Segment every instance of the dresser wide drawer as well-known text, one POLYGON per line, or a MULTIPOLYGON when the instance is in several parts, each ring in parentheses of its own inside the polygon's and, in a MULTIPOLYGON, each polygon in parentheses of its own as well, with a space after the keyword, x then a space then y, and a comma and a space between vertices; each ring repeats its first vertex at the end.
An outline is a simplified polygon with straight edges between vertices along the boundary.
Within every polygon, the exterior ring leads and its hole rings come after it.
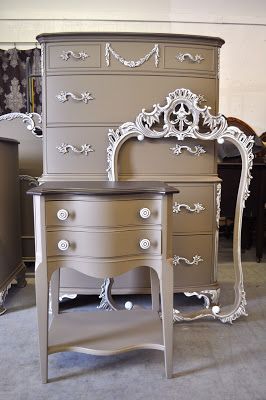
POLYGON ((200 286, 212 284, 214 280, 215 269, 214 250, 214 235, 189 235, 185 236, 174 235, 173 240, 174 274, 174 286, 179 287, 200 286))
POLYGON ((124 256, 128 257, 142 254, 161 255, 161 230, 157 229, 127 229, 103 231, 96 230, 92 231, 63 230, 47 231, 47 257, 55 256, 101 258, 120 257, 124 256))
POLYGON ((179 195, 174 195, 173 200, 173 233, 200 233, 205 232, 211 234, 216 227, 215 213, 216 207, 214 203, 215 196, 216 184, 212 183, 189 184, 174 182, 176 183, 170 183, 171 186, 176 186, 180 191, 179 195))
MULTIPOLYGON (((170 181, 181 175, 193 175, 216 174, 215 141, 204 141, 193 139, 186 139, 180 142, 176 138, 172 138, 152 139, 146 138, 140 142, 135 138, 127 140, 120 149, 118 161, 119 167, 119 179, 144 180, 155 180, 170 181), (199 156, 194 152, 200 152, 199 156), (178 147, 180 151, 175 151, 178 147)), ((44 145, 46 149, 44 161, 45 169, 48 173, 65 174, 88 174, 93 180, 93 175, 102 175, 103 179, 107 179, 107 148, 109 144, 107 127, 81 127, 77 128, 73 127, 48 128, 44 145)))
POLYGON ((157 103, 164 104, 166 96, 178 88, 186 88, 199 95, 203 95, 207 105, 212 107, 214 114, 216 103, 216 83, 215 79, 202 78, 194 78, 170 76, 148 76, 116 75, 108 76, 95 74, 93 75, 83 75, 49 76, 47 79, 47 111, 46 116, 48 126, 52 124, 62 124, 115 123, 120 124, 129 121, 134 121, 139 113, 145 108, 149 112, 153 105, 157 103))
POLYGON ((144 199, 118 200, 101 200, 97 199, 97 201, 70 201, 72 200, 48 201, 46 204, 46 226, 59 226, 64 227, 83 226, 108 227, 137 225, 140 226, 142 225, 161 224, 161 211, 160 200, 144 199))

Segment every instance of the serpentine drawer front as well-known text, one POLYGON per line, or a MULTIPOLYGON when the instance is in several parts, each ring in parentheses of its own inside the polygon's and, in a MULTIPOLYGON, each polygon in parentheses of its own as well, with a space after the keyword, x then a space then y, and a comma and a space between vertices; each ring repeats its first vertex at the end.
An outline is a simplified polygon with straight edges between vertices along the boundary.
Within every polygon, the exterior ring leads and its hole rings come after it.
MULTIPOLYGON (((143 109, 148 113, 152 111, 154 103, 164 107, 167 103, 167 97, 178 88, 184 88, 199 96, 199 107, 210 106, 212 115, 218 114, 219 86, 219 52, 224 40, 218 38, 184 35, 128 33, 64 33, 39 35, 38 39, 43 49, 43 154, 44 170, 40 181, 90 181, 107 180, 107 149, 110 144, 107 133, 111 130, 116 131, 123 123, 134 122, 143 109)), ((176 211, 172 213, 175 233, 184 239, 184 257, 190 258, 185 252, 192 246, 191 255, 195 255, 194 242, 186 241, 189 235, 204 235, 210 239, 199 242, 208 247, 209 254, 200 265, 201 278, 191 269, 175 266, 175 291, 198 291, 219 288, 216 280, 217 250, 217 222, 219 210, 219 180, 217 176, 216 145, 213 141, 196 140, 187 136, 183 138, 170 137, 156 140, 147 138, 140 142, 136 138, 125 141, 119 151, 119 181, 165 181, 181 188, 180 195, 172 204, 176 211)), ((114 293, 147 293, 150 289, 147 269, 142 268, 120 278, 114 284, 114 293)), ((66 269, 61 274, 63 284, 62 292, 73 293, 99 293, 99 281, 94 287, 90 278, 66 269)), ((79 237, 83 237, 78 228, 90 218, 85 214, 83 205, 79 204, 77 211, 72 207, 69 219, 61 222, 56 219, 54 206, 49 205, 54 214, 49 213, 49 227, 71 227, 79 237)), ((186 107, 177 103, 175 113, 169 118, 177 124, 189 123, 191 118, 186 107)), ((160 224, 158 215, 152 214, 147 224, 160 224)), ((112 223, 106 210, 101 220, 109 227, 112 223)), ((128 223, 135 225, 133 216, 128 215, 128 223)), ((70 246, 69 252, 75 253, 74 248, 70 246)), ((145 226, 146 222, 139 221, 140 226, 145 226)), ((136 246, 129 251, 138 251, 136 246)), ((133 241, 133 230, 129 238, 133 241)), ((159 126, 165 122, 158 121, 159 126)))

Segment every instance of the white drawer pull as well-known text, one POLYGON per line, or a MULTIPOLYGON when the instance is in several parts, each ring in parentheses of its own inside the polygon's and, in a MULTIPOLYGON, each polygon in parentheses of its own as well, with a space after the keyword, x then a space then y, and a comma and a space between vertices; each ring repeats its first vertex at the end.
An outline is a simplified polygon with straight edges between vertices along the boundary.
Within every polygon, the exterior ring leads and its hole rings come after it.
POLYGON ((145 207, 141 209, 139 213, 141 218, 146 219, 150 217, 151 213, 150 209, 145 207))
POLYGON ((201 56, 202 55, 197 54, 194 56, 189 53, 177 53, 176 59, 180 62, 188 61, 194 63, 199 63, 205 59, 201 56))
POLYGON ((61 55, 59 56, 65 61, 66 61, 71 57, 73 57, 75 59, 85 61, 86 58, 90 56, 89 55, 83 51, 78 52, 80 53, 75 53, 71 50, 67 50, 69 51, 63 51, 61 55))
POLYGON ((59 209, 61 210, 58 210, 57 214, 57 218, 62 221, 66 220, 67 219, 69 215, 68 211, 64 209, 59 209))
POLYGON ((63 239, 59 241, 57 247, 58 245, 58 249, 62 251, 64 251, 68 250, 68 249, 70 245, 70 243, 66 240, 63 239))
POLYGON ((141 240, 140 240, 139 244, 142 249, 145 250, 150 248, 151 244, 151 243, 149 239, 143 239, 141 240))
POLYGON ((188 146, 182 146, 178 144, 176 144, 176 146, 169 149, 172 150, 173 154, 178 156, 179 155, 181 154, 184 149, 190 153, 195 156, 199 156, 207 152, 206 151, 201 145, 194 146, 194 150, 192 150, 192 148, 188 146))
POLYGON ((69 100, 69 98, 71 98, 76 101, 81 102, 83 102, 87 104, 89 101, 94 99, 92 95, 88 92, 86 91, 80 94, 80 97, 79 97, 72 93, 70 92, 62 91, 55 97, 57 98, 59 102, 63 103, 69 100))
POLYGON ((189 206, 190 205, 184 204, 180 204, 176 202, 175 202, 173 206, 173 213, 177 213, 181 212, 181 208, 185 208, 188 211, 192 213, 197 213, 199 214, 200 212, 205 210, 205 208, 202 204, 198 203, 195 203, 193 204, 194 208, 189 206))
POLYGON ((205 261, 200 257, 202 256, 197 255, 193 256, 192 261, 189 260, 184 257, 179 257, 181 256, 174 255, 173 260, 173 265, 181 264, 180 263, 180 261, 184 261, 186 264, 191 265, 198 265, 199 263, 200 262, 205 261))

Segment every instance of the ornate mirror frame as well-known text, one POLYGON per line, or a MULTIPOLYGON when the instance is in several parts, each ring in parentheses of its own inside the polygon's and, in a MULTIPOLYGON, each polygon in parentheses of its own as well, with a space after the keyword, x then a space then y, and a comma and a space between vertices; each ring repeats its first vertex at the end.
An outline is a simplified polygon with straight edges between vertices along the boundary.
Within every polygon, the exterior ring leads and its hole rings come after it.
MULTIPOLYGON (((215 305, 210 308, 202 309, 198 312, 181 314, 177 309, 173 310, 173 321, 190 321, 208 317, 230 323, 242 315, 247 315, 245 308, 246 304, 246 297, 244 289, 241 259, 241 233, 243 210, 246 201, 250 193, 249 188, 251 178, 251 170, 254 156, 252 152, 254 141, 253 136, 247 136, 237 127, 228 125, 226 118, 222 115, 212 116, 210 112, 210 107, 199 107, 200 97, 187 89, 182 88, 170 93, 166 98, 166 104, 162 106, 158 104, 154 105, 151 112, 142 111, 137 117, 135 122, 127 122, 123 124, 116 130, 109 129, 109 145, 107 149, 108 177, 110 181, 118 180, 118 162, 119 152, 123 144, 129 139, 135 137, 140 141, 146 138, 156 139, 174 137, 181 141, 186 138, 192 138, 204 140, 217 140, 218 144, 227 140, 236 146, 240 153, 242 162, 242 167, 235 212, 233 242, 233 260, 235 279, 234 289, 235 295, 234 304, 227 306, 221 306, 215 305)), ((102 286, 101 301, 101 308, 117 309, 111 297, 112 278, 107 278, 102 286)), ((217 204, 217 212, 219 221, 219 204, 217 204)))

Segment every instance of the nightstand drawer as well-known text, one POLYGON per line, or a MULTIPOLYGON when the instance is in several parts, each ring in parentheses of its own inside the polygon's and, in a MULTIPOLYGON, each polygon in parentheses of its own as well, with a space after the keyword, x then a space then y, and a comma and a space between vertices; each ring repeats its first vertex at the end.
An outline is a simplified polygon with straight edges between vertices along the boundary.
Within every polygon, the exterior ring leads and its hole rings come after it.
POLYGON ((174 287, 184 287, 206 285, 213 283, 215 266, 214 258, 214 239, 213 235, 189 235, 185 236, 178 235, 174 235, 173 240, 173 252, 174 274, 174 287))
POLYGON ((57 256, 82 258, 84 257, 95 258, 127 257, 129 256, 150 254, 157 255, 161 255, 161 230, 139 228, 134 230, 129 228, 118 230, 95 230, 91 231, 85 230, 65 230, 47 231, 47 257, 57 256))
POLYGON ((216 60, 217 55, 215 48, 205 47, 189 47, 185 45, 177 45, 175 46, 165 46, 164 51, 164 67, 167 69, 173 69, 186 72, 194 72, 202 74, 204 73, 215 74, 217 69, 216 60))
POLYGON ((144 225, 159 225, 161 222, 161 204, 159 200, 141 199, 135 199, 126 200, 114 200, 80 201, 63 200, 57 201, 47 201, 46 206, 46 226, 57 226, 66 227, 83 226, 106 227, 144 225))
POLYGON ((100 44, 96 43, 94 44, 85 42, 81 43, 68 42, 70 43, 58 44, 54 45, 50 43, 47 47, 47 69, 62 69, 66 70, 77 69, 81 69, 100 68, 101 64, 101 58, 100 56, 101 48, 100 44))

